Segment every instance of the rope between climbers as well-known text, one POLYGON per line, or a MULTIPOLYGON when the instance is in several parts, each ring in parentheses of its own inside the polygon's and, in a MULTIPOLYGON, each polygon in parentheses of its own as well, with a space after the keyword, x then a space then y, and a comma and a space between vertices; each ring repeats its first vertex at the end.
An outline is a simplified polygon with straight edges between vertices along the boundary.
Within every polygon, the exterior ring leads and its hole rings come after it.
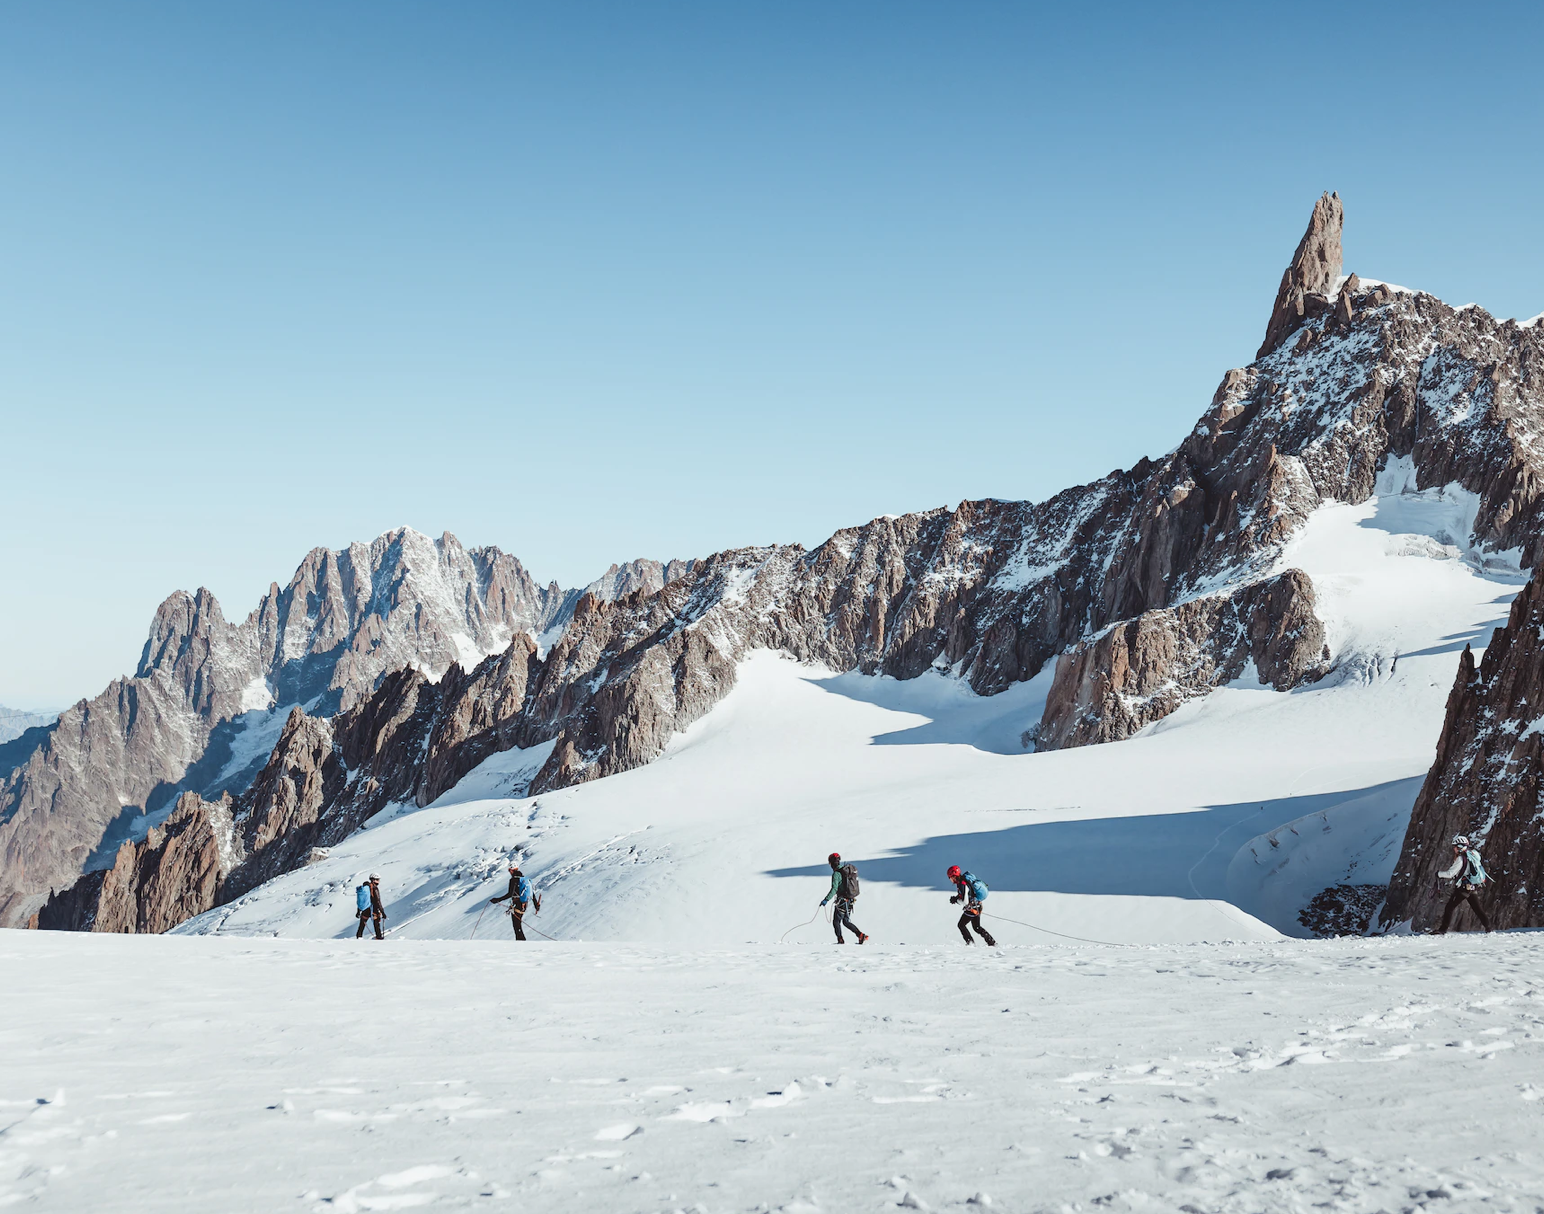
POLYGON ((982 917, 986 917, 989 913, 991 918, 1025 927, 1047 934, 1075 941, 1113 947, 1141 947, 1141 946, 1125 942, 1113 942, 1072 935, 1044 928, 1040 926, 1011 919, 994 912, 987 912, 983 910, 982 917))

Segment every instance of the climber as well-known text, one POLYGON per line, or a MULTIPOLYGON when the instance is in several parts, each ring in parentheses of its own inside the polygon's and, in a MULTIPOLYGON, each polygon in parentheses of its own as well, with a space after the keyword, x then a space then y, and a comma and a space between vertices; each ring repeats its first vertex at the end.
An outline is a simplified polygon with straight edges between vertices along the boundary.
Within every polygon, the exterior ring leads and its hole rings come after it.
POLYGON ((832 921, 838 944, 846 944, 843 934, 843 925, 856 935, 858 944, 864 944, 870 937, 851 922, 850 913, 859 892, 859 879, 855 865, 851 863, 843 864, 840 854, 833 851, 827 859, 833 872, 831 888, 820 904, 822 908, 835 897, 835 904, 832 921))
POLYGON ((356 940, 363 936, 367 923, 373 922, 375 940, 383 940, 382 923, 387 916, 381 901, 379 887, 380 875, 373 873, 368 877, 368 882, 357 887, 356 892, 357 917, 359 921, 356 940))
POLYGON ((523 930, 523 917, 528 905, 534 905, 534 912, 539 913, 541 902, 539 895, 534 893, 531 884, 516 864, 511 864, 508 869, 510 875, 508 892, 504 895, 490 898, 490 904, 506 901, 511 903, 509 911, 512 921, 515 938, 520 941, 525 941, 526 937, 523 930))
POLYGON ((1483 867, 1479 851, 1467 835, 1456 835, 1453 840, 1454 862, 1437 876, 1443 880, 1453 879, 1455 883, 1436 934, 1446 934, 1455 911, 1466 900, 1487 933, 1491 930, 1488 920, 1480 904, 1478 891, 1490 881, 1483 867))
POLYGON ((956 894, 950 898, 951 904, 964 903, 964 909, 957 924, 959 930, 967 945, 973 943, 970 933, 971 928, 990 946, 995 946, 995 940, 981 924, 982 903, 989 894, 987 884, 968 871, 963 871, 957 864, 948 868, 946 876, 956 888, 956 894))

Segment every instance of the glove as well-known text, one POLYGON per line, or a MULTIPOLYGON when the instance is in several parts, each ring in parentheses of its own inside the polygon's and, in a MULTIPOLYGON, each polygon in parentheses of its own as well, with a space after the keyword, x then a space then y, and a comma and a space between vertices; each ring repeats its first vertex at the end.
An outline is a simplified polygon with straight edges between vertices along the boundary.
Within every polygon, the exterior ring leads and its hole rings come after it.
POLYGON ((958 904, 961 900, 959 895, 955 895, 950 898, 950 904, 958 904))
POLYGON ((819 905, 821 907, 825 907, 830 899, 822 899, 819 905))
POLYGON ((490 904, 495 903, 499 900, 492 897, 489 900, 490 904))

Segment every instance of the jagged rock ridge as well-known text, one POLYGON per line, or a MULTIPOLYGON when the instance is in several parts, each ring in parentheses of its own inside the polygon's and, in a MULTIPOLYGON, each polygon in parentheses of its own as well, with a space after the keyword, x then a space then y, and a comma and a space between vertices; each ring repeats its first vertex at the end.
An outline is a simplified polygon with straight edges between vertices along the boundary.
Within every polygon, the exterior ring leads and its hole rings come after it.
POLYGON ((1307 229, 1281 281, 1264 340, 1256 355, 1257 361, 1272 353, 1311 315, 1322 315, 1332 303, 1331 294, 1339 284, 1343 262, 1342 245, 1343 207, 1337 193, 1326 193, 1316 203, 1307 229))
MULTIPOLYGON (((1450 887, 1437 881, 1437 875, 1452 861, 1451 838, 1462 833, 1476 840, 1492 882, 1480 895, 1493 928, 1544 926, 1544 820, 1540 804, 1541 763, 1544 759, 1544 591, 1537 572, 1513 601, 1506 625, 1493 634, 1478 666, 1466 644, 1448 703, 1435 759, 1417 799, 1381 918, 1385 927, 1408 921, 1417 932, 1438 926, 1450 887)), ((1466 908, 1460 910, 1456 927, 1477 928, 1466 908)))
MULTIPOLYGON (((528 663, 522 702, 506 697, 480 734, 487 748, 551 746, 532 791, 575 784, 644 764, 733 687, 736 663, 750 648, 769 647, 835 668, 912 678, 929 669, 954 671, 981 694, 995 694, 1058 659, 1038 739, 1042 748, 1118 740, 1248 669, 1279 690, 1317 678, 1330 667, 1308 577, 1280 564, 1284 541, 1322 503, 1365 501, 1390 455, 1410 459, 1420 488, 1457 481, 1480 497, 1473 542, 1535 560, 1541 543, 1538 436, 1544 412, 1544 348, 1539 330, 1339 274, 1339 198, 1321 199, 1283 284, 1291 316, 1272 315, 1264 358, 1226 375, 1197 426, 1172 452, 1037 503, 976 501, 845 529, 811 552, 794 545, 732 550, 693 563, 655 589, 645 586, 607 601, 593 592, 580 597, 564 635, 528 663)), ((352 819, 356 800, 324 798, 316 821, 352 819)), ((410 781, 415 802, 443 783, 419 773, 410 781)))
MULTIPOLYGON (((105 846, 109 852, 130 828, 189 788, 211 795, 245 788, 261 763, 230 771, 231 723, 277 706, 305 703, 317 715, 346 711, 371 696, 387 674, 412 666, 436 678, 456 662, 467 668, 524 634, 554 636, 585 592, 538 585, 516 559, 493 548, 466 549, 448 532, 436 541, 405 527, 339 551, 313 549, 283 589, 275 583, 246 621, 232 625, 208 590, 174 593, 159 607, 135 674, 115 681, 103 694, 65 710, 54 725, 0 747, 0 925, 17 925, 56 888, 67 887, 105 846)), ((666 566, 639 560, 605 575, 622 586, 661 585, 666 566)), ((598 585, 591 597, 612 593, 598 585)))

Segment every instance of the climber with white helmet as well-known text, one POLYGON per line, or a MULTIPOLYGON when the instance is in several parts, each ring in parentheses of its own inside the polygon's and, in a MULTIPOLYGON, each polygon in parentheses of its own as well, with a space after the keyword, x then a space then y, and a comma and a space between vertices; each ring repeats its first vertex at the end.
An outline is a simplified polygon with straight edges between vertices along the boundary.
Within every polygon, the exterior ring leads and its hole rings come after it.
POLYGON ((1454 914, 1461 903, 1467 902, 1488 934, 1491 928, 1478 896, 1479 890, 1491 881, 1483 866, 1478 848, 1467 835, 1455 835, 1452 844, 1454 859, 1449 868, 1437 874, 1440 880, 1454 880, 1454 888, 1447 902, 1441 923, 1435 934, 1445 934, 1448 930, 1454 914))

